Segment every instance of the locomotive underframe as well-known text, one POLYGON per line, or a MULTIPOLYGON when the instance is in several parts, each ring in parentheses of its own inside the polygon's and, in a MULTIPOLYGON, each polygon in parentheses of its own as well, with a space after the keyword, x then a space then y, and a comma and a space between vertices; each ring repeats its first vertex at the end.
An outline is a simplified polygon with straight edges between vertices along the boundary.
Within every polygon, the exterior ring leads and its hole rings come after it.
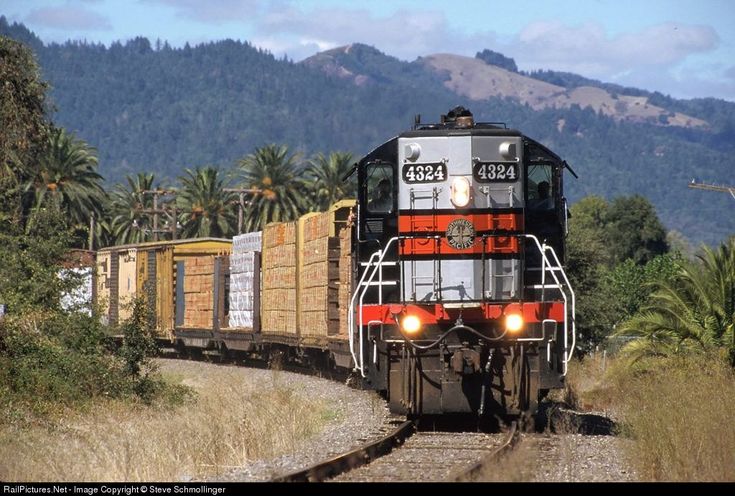
MULTIPOLYGON (((492 340, 497 333, 485 330, 481 333, 489 339, 483 339, 465 329, 452 332, 436 342, 452 326, 448 324, 425 329, 421 340, 406 340, 395 325, 384 325, 379 336, 374 335, 370 338, 377 354, 369 367, 367 380, 372 388, 387 391, 391 411, 412 415, 463 413, 493 416, 535 411, 539 400, 549 389, 563 387, 562 363, 563 351, 562 342, 563 330, 558 328, 542 341, 492 340)), ((529 324, 524 331, 525 340, 542 336, 541 324, 529 324)))

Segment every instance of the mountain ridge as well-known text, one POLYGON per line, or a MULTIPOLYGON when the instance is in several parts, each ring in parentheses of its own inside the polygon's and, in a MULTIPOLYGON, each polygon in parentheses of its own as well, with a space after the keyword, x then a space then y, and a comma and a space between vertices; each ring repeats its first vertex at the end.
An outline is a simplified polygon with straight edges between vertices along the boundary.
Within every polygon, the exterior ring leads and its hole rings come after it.
MULTIPOLYGON (((240 158, 269 143, 284 143, 305 158, 315 152, 351 151, 358 157, 410 127, 415 114, 423 115, 425 121, 435 121, 456 104, 470 108, 478 121, 505 122, 565 157, 582 179, 566 181, 570 203, 590 193, 608 197, 641 193, 653 202, 665 224, 698 242, 716 243, 735 231, 735 219, 722 213, 733 208, 730 196, 689 190, 687 186, 693 176, 705 182, 729 182, 735 167, 735 105, 716 99, 679 100, 633 88, 658 107, 708 121, 709 127, 685 127, 615 119, 587 105, 547 106, 536 108, 507 96, 493 96, 477 101, 448 89, 449 73, 427 68, 426 56, 408 63, 359 43, 315 55, 315 59, 294 63, 242 42, 228 40, 178 48, 140 38, 108 46, 85 43, 44 44, 22 25, 10 25, 0 16, 0 33, 27 42, 36 52, 44 77, 51 85, 50 96, 56 108, 53 120, 99 150, 100 171, 110 182, 121 181, 125 175, 145 170, 171 182, 189 168, 208 164, 231 169, 240 158), (337 71, 328 75, 319 65, 331 63, 337 71), (339 66, 347 71, 340 77, 339 66)), ((597 84, 582 77, 549 71, 535 77, 572 94, 579 87, 597 84)), ((609 95, 617 91, 613 85, 603 88, 609 95)))
MULTIPOLYGON (((505 98, 509 97, 536 110, 547 108, 568 108, 574 105, 591 108, 595 111, 619 121, 705 129, 711 127, 707 121, 681 112, 668 110, 651 103, 646 95, 630 95, 614 93, 598 86, 580 86, 568 88, 537 79, 490 63, 479 58, 446 53, 438 53, 420 57, 409 65, 421 67, 434 73, 451 92, 478 102, 493 97, 505 98)), ((363 53, 368 52, 373 56, 391 57, 370 46, 361 44, 350 44, 320 52, 303 60, 301 64, 320 70, 329 76, 351 81, 358 87, 379 82, 374 74, 355 72, 355 64, 345 64, 345 60, 353 56, 355 47, 363 53)))

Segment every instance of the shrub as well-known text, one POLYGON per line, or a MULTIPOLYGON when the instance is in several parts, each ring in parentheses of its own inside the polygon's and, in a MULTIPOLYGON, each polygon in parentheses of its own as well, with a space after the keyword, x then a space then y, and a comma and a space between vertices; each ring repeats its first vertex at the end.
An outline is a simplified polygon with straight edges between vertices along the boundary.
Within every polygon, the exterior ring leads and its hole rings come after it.
POLYGON ((0 322, 0 362, 2 369, 0 376, 0 401, 7 405, 6 413, 13 416, 11 404, 21 409, 28 408, 35 413, 44 414, 54 407, 52 403, 67 405, 77 404, 98 396, 121 397, 132 392, 132 383, 126 376, 122 362, 107 351, 105 334, 94 318, 80 314, 66 314, 59 312, 34 312, 18 316, 10 316, 0 322))

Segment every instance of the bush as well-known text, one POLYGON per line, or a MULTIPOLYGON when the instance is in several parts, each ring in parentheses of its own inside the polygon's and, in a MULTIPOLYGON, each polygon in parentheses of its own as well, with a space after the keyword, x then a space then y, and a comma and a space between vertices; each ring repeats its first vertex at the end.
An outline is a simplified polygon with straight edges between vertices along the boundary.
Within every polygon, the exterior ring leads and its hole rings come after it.
POLYGON ((69 406, 97 397, 122 397, 133 392, 133 384, 128 378, 122 361, 111 354, 107 348, 104 330, 94 318, 80 314, 65 314, 58 312, 35 312, 17 316, 10 316, 0 322, 0 399, 10 410, 13 403, 21 408, 28 407, 31 411, 41 414, 48 412, 53 403, 69 406))

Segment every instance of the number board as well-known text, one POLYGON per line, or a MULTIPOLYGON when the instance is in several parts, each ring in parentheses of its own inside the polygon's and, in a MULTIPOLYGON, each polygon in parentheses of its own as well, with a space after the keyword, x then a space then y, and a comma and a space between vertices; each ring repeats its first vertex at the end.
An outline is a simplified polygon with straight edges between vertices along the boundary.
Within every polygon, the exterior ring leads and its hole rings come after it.
POLYGON ((410 164, 404 164, 402 170, 403 181, 407 183, 428 183, 445 181, 447 178, 447 168, 445 163, 440 162, 438 163, 410 164))
POLYGON ((476 181, 485 183, 494 182, 514 182, 518 180, 518 162, 476 162, 473 167, 473 176, 476 181))

